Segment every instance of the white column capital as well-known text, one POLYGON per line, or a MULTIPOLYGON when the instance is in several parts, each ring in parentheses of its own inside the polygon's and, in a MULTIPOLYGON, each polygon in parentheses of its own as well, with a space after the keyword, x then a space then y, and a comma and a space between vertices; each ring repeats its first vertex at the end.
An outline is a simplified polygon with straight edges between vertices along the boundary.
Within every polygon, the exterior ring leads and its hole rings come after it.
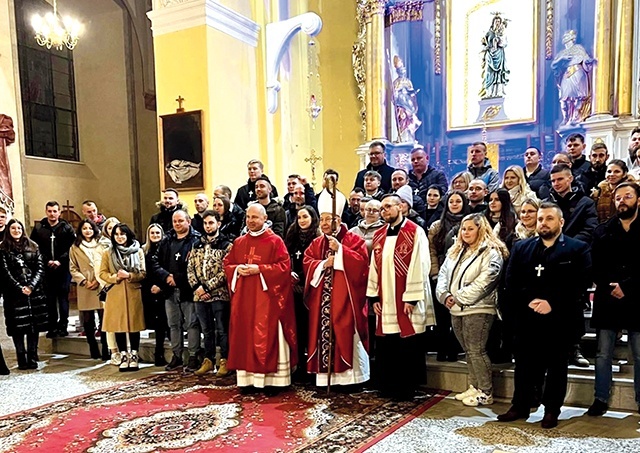
POLYGON ((221 4, 214 0, 154 0, 154 9, 146 14, 152 23, 152 29, 154 37, 203 25, 207 25, 256 48, 258 41, 260 27, 256 22, 221 4))

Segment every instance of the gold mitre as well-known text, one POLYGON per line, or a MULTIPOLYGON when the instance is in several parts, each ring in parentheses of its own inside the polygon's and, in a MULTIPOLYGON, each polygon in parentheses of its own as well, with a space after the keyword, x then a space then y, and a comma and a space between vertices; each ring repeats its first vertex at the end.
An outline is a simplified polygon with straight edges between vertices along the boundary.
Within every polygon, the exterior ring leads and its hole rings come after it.
POLYGON ((404 67, 404 64, 402 59, 397 55, 395 55, 393 60, 393 64, 395 68, 399 68, 404 67))
POLYGON ((563 34, 562 43, 565 44, 568 42, 573 41, 575 41, 577 37, 575 30, 569 30, 563 34))

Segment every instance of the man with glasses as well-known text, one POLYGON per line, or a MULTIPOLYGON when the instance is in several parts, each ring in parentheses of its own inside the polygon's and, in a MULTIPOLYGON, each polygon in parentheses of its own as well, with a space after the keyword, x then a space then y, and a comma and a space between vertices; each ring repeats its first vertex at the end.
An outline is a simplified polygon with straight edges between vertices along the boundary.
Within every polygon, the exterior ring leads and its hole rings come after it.
POLYGON ((435 319, 429 279, 430 261, 428 240, 425 232, 414 223, 402 216, 401 199, 397 194, 389 194, 382 198, 381 215, 387 226, 380 229, 374 234, 372 256, 368 280, 367 295, 376 315, 376 370, 379 374, 379 384, 382 395, 398 400, 411 400, 415 396, 415 392, 425 375, 425 359, 422 336, 427 326, 435 324, 435 319))
POLYGON ((377 171, 381 176, 381 181, 380 188, 384 193, 388 193, 392 186, 391 181, 392 175, 395 169, 387 164, 385 156, 385 144, 379 141, 374 141, 369 146, 368 154, 370 163, 366 167, 366 168, 358 172, 354 185, 354 189, 358 187, 363 188, 365 187, 365 174, 369 171, 377 171))
POLYGON ((602 416, 608 409, 612 380, 612 362, 618 332, 626 329, 634 360, 634 383, 636 404, 640 407, 640 307, 636 301, 640 290, 640 263, 637 258, 640 253, 640 221, 638 221, 638 201, 640 194, 640 187, 634 183, 622 183, 614 190, 614 201, 617 212, 616 216, 597 227, 594 233, 592 249, 593 274, 596 287, 591 325, 598 333, 598 349, 595 368, 595 399, 587 414, 591 416, 602 416))

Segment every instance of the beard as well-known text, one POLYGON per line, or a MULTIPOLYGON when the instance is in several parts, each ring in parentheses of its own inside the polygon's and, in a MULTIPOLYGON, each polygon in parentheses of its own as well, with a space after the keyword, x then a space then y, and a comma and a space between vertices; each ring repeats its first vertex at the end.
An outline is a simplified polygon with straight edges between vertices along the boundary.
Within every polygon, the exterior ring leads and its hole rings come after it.
POLYGON ((629 207, 625 205, 621 205, 617 210, 617 215, 619 219, 626 220, 631 218, 635 216, 638 210, 638 206, 637 203, 634 207, 629 207), (623 206, 627 208, 625 209, 621 209, 623 206))
POLYGON ((217 235, 218 231, 217 229, 212 232, 209 232, 205 231, 206 236, 210 238, 211 238, 217 235))
POLYGON ((387 219, 384 220, 390 225, 393 224, 399 219, 400 215, 399 213, 398 215, 391 217, 390 217, 387 219))
POLYGON ((537 232, 539 236, 543 239, 550 239, 554 237, 559 233, 559 229, 549 229, 544 231, 538 230, 537 232))

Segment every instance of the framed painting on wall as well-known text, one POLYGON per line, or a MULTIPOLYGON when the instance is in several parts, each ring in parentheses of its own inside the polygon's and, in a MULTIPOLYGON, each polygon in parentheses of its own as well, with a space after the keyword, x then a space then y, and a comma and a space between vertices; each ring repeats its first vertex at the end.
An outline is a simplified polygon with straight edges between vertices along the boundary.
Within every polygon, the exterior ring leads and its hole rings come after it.
POLYGON ((160 116, 161 126, 162 161, 161 166, 163 170, 161 180, 162 191, 168 188, 188 190, 204 190, 203 138, 202 121, 202 111, 193 111, 160 116))
POLYGON ((485 123, 489 126, 536 122, 538 44, 538 0, 457 0, 447 2, 446 18, 447 130, 483 127, 485 123))

